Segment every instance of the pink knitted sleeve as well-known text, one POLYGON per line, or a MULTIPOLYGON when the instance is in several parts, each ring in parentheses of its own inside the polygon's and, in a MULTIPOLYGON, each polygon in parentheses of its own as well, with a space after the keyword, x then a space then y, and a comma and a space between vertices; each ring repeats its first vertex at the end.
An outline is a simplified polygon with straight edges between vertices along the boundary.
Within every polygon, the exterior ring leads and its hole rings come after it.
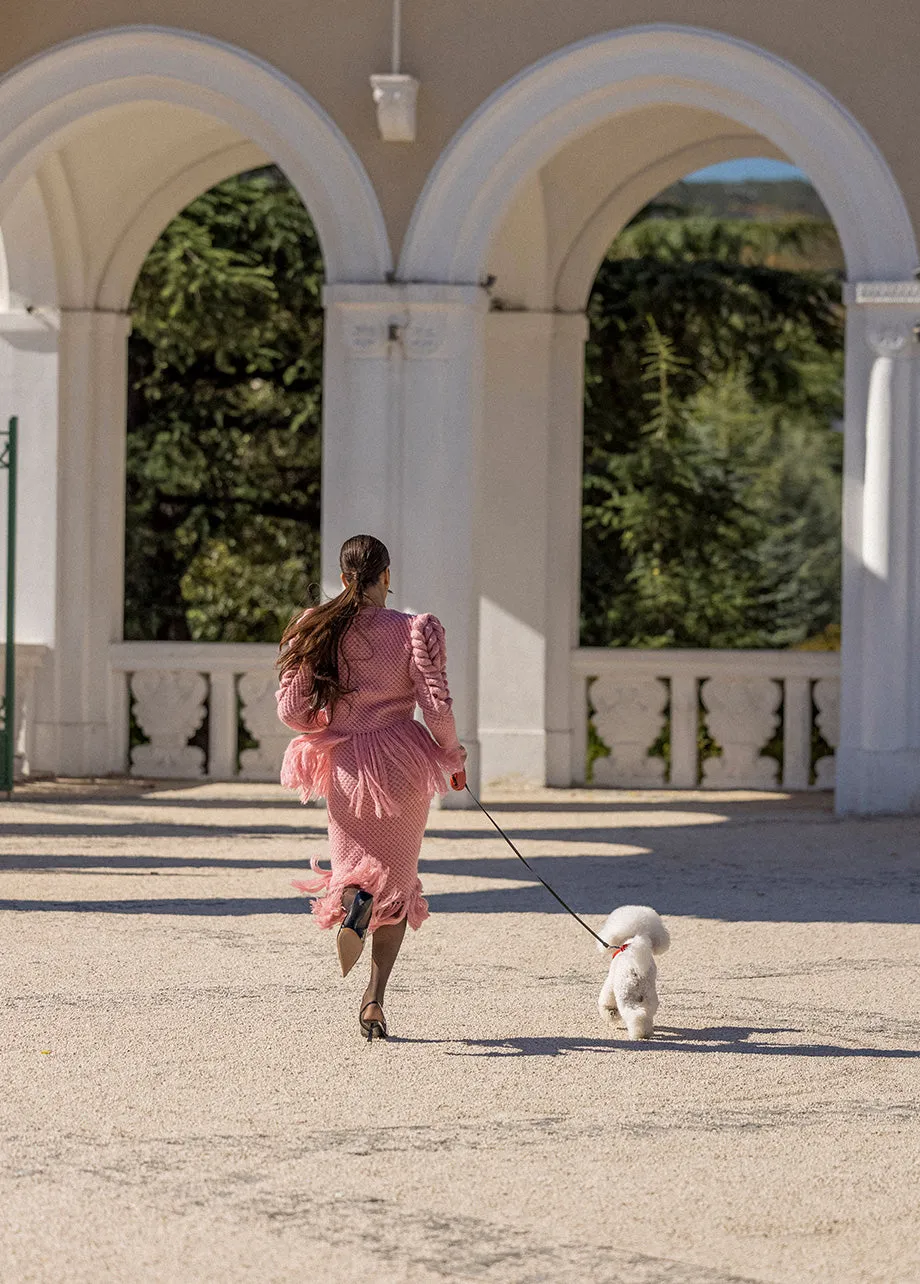
POLYGON ((416 696, 426 724, 437 742, 450 753, 455 753, 457 770, 462 764, 462 757, 452 707, 446 672, 446 646, 444 629, 439 620, 431 614, 422 614, 412 618, 410 630, 413 678, 416 696))
POLYGON ((276 694, 279 719, 287 726, 296 732, 309 732, 326 723, 320 714, 320 721, 310 711, 307 704, 309 696, 312 676, 310 668, 305 665, 296 671, 288 671, 282 675, 280 689, 276 694))

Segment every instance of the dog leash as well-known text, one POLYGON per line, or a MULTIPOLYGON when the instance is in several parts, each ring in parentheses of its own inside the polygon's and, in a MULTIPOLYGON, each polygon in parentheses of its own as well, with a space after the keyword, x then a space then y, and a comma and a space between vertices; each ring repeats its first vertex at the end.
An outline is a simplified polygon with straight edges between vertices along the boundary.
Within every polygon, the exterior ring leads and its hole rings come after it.
POLYGON ((518 858, 530 872, 571 916, 606 950, 610 948, 608 943, 593 930, 531 866, 512 841, 466 784, 464 787, 479 808, 518 858))

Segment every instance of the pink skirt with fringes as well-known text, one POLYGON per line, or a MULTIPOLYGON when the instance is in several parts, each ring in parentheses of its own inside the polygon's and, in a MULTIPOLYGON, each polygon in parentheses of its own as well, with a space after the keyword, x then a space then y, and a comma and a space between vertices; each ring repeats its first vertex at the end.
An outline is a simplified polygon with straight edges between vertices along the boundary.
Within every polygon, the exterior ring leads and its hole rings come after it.
POLYGON ((300 790, 303 801, 319 796, 327 800, 331 869, 322 869, 315 858, 311 863, 313 879, 294 881, 295 888, 313 897, 312 912, 319 926, 326 928, 337 926, 344 916, 340 895, 347 886, 358 886, 375 895, 370 930, 406 919, 414 930, 429 916, 418 873, 418 859, 433 794, 446 792, 448 774, 458 766, 417 721, 409 720, 375 731, 348 736, 325 731, 295 738, 285 755, 281 783, 300 790))

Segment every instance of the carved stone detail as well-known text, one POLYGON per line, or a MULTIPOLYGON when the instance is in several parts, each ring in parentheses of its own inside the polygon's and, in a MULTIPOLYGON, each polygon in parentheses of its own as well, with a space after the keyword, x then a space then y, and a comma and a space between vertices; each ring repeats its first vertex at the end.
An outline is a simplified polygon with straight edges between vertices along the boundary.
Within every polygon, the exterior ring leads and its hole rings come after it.
MULTIPOLYGON (((816 724, 824 740, 835 750, 839 742, 840 702, 840 679, 819 679, 814 686, 813 697, 817 710, 816 724)), ((816 773, 815 788, 832 790, 835 786, 835 755, 825 755, 816 762, 815 769, 816 773)))
POLYGON ((283 755, 292 737, 292 732, 278 721, 276 700, 277 678, 271 673, 252 672, 242 675, 239 684, 239 693, 243 711, 243 721, 250 735, 259 742, 257 747, 243 750, 240 755, 240 778, 254 780, 277 780, 283 755))
POLYGON ((131 774, 159 778, 190 778, 203 775, 205 755, 202 749, 187 743, 202 724, 208 688, 207 681, 199 672, 160 670, 141 670, 131 677, 131 691, 135 701, 135 719, 151 743, 135 747, 131 754, 131 774))
POLYGON ((920 281, 897 281, 895 282, 857 282, 852 289, 851 300, 858 305, 910 305, 920 307, 920 281))
POLYGON ((611 676, 597 678, 591 689, 591 701, 595 709, 595 725, 598 735, 611 750, 610 757, 597 759, 594 765, 594 783, 598 785, 636 787, 661 785, 664 781, 665 765, 662 759, 648 756, 648 751, 661 731, 664 711, 668 701, 668 687, 662 680, 652 677, 624 677, 611 676))
POLYGON ((876 327, 870 330, 867 335, 868 343, 878 356, 891 357, 895 356, 904 350, 912 337, 912 328, 908 325, 889 324, 876 327))
POLYGON ((708 678, 702 685, 701 692, 710 733, 722 748, 722 756, 708 759, 703 763, 703 785, 711 787, 730 787, 773 788, 777 783, 778 764, 774 759, 760 755, 760 750, 768 742, 775 727, 782 694, 778 683, 770 679, 753 679, 726 677, 708 678))
POLYGON ((387 357, 389 349, 389 321, 384 317, 362 318, 345 316, 342 319, 342 330, 346 347, 353 356, 378 359, 387 357))
POLYGON ((448 320, 444 312, 432 312, 420 314, 413 310, 402 337, 406 356, 411 359, 422 359, 436 356, 443 357, 448 355, 444 350, 448 327, 448 320))

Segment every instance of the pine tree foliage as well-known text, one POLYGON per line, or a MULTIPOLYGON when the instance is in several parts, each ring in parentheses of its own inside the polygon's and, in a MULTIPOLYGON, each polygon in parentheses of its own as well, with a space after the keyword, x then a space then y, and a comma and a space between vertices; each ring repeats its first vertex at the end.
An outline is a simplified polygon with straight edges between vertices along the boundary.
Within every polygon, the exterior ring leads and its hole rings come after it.
POLYGON ((642 218, 620 237, 600 270, 589 307, 591 330, 587 353, 582 603, 582 642, 589 645, 727 647, 795 645, 839 621, 840 437, 830 427, 842 409, 842 323, 839 282, 835 274, 768 265, 780 255, 807 255, 809 247, 834 233, 810 219, 784 225, 696 218, 642 218))

